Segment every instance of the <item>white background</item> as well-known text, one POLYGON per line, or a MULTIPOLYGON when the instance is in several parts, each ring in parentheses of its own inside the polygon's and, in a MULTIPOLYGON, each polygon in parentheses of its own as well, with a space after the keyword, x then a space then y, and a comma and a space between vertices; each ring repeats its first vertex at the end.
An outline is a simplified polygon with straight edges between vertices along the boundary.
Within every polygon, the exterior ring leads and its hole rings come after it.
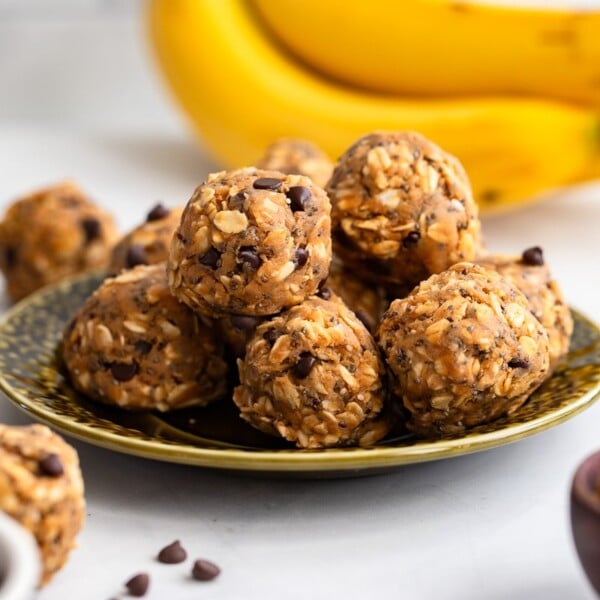
MULTIPOLYGON (((121 591, 121 582, 138 570, 148 570, 154 579, 148 598, 272 599, 395 598, 422 600, 588 600, 594 597, 578 565, 568 526, 568 493, 571 476, 579 461, 599 447, 600 404, 555 429, 509 446, 475 455, 406 468, 385 476, 337 481, 276 481, 158 463, 116 454, 77 442, 87 489, 88 519, 67 567, 39 595, 39 600, 108 599, 121 591), (151 560, 157 550, 179 537, 193 556, 212 559, 224 568, 221 577, 208 585, 187 580, 187 566, 163 566, 151 560)), ((129 0, 0 0, 0 213, 14 197, 36 186, 72 176, 115 213, 123 228, 136 224, 155 201, 183 202, 213 166, 188 137, 186 129, 155 74, 144 36, 140 3, 129 0)), ((517 252, 530 245, 541 244, 570 302, 600 322, 600 275, 596 250, 600 217, 600 187, 591 185, 551 196, 542 204, 483 222, 488 245, 492 250, 517 252)), ((0 399, 0 421, 24 424, 28 419, 0 399)))

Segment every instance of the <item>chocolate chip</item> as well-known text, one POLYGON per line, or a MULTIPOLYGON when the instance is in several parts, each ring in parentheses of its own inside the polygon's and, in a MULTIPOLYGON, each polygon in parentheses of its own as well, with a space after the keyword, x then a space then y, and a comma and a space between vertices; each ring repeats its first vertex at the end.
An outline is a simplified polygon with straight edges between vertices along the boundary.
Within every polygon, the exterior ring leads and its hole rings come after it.
POLYGON ((540 246, 536 246, 526 249, 522 254, 522 262, 526 265, 536 266, 540 266, 544 264, 543 250, 540 246))
POLYGON ((293 212, 301 211, 305 210, 306 206, 312 195, 310 189, 304 186, 291 186, 286 194, 286 195, 290 200, 290 207, 293 212))
POLYGON ((262 260, 254 250, 249 248, 243 248, 239 250, 238 255, 239 260, 253 270, 257 270, 262 264, 262 260))
POLYGON ((162 219, 169 215, 170 210, 165 207, 162 203, 158 203, 148 212, 146 221, 148 222, 162 219))
POLYGON ((274 345, 276 341, 280 336, 279 332, 275 329, 268 329, 263 335, 263 339, 264 339, 272 346, 274 345))
POLYGON ((15 267, 17 260, 17 253, 15 248, 9 246, 4 249, 4 255, 6 267, 10 269, 15 267))
POLYGON ((332 296, 333 293, 330 287, 325 286, 320 288, 317 294, 319 296, 323 299, 325 300, 329 300, 332 296))
POLYGON ((201 264, 208 267, 215 269, 218 267, 220 261, 221 255, 219 251, 212 247, 198 259, 201 264))
POLYGON ((257 178, 253 183, 253 188, 258 189, 270 190, 275 191, 279 190, 283 182, 279 179, 273 178, 257 178))
POLYGON ((149 575, 146 573, 139 573, 134 576, 125 583, 126 588, 131 596, 140 597, 145 595, 148 590, 150 581, 149 575))
POLYGON ((230 198, 229 203, 230 207, 238 210, 242 208, 245 200, 245 196, 244 192, 239 191, 241 192, 238 192, 230 198))
POLYGON ((147 264, 147 258, 144 246, 140 244, 133 244, 128 248, 125 259, 125 263, 127 268, 132 268, 138 265, 143 265, 147 264))
POLYGON ((172 543, 161 550, 158 555, 158 561, 165 564, 177 564, 182 562, 186 560, 187 556, 187 552, 181 545, 179 540, 177 540, 172 543))
POLYGON ((122 363, 116 362, 111 364, 110 367, 111 372, 115 380, 122 382, 126 382, 130 380, 137 374, 138 370, 138 364, 134 361, 131 363, 122 363))
POLYGON ((412 231, 407 234, 407 236, 402 240, 402 244, 405 248, 416 245, 419 241, 421 236, 419 232, 417 231, 412 231))
POLYGON ((257 327, 261 320, 253 316, 239 315, 232 315, 230 318, 230 322, 235 329, 242 331, 249 331, 253 330, 257 327))
POLYGON ((195 561, 192 570, 192 577, 199 581, 209 581, 215 578, 219 575, 221 571, 219 567, 215 564, 207 560, 200 559, 195 561))
POLYGON ((526 360, 518 358, 513 358, 508 362, 508 366, 511 368, 528 368, 530 363, 526 360))
POLYGON ((296 269, 303 267, 307 263, 309 256, 309 252, 306 248, 300 247, 295 250, 294 262, 296 269))
POLYGON ((318 360, 313 355, 308 352, 301 353, 297 362, 293 368, 293 373, 297 378, 302 379, 308 376, 310 372, 318 360))
POLYGON ((64 472, 63 465, 58 455, 54 453, 48 453, 44 458, 40 459, 38 464, 40 473, 43 475, 50 477, 60 477, 64 472))
POLYGON ((149 353, 152 348, 152 344, 149 342, 145 340, 139 340, 134 343, 134 347, 137 353, 141 355, 145 355, 149 353))
POLYGON ((84 232, 85 238, 85 243, 87 244, 96 239, 100 236, 102 228, 99 220, 93 217, 88 217, 81 220, 80 224, 84 232))

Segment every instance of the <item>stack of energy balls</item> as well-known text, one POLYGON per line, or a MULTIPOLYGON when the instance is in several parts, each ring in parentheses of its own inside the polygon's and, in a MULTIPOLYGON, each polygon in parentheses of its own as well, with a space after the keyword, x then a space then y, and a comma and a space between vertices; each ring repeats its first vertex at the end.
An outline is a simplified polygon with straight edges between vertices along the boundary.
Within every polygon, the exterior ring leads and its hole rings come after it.
POLYGON ((281 140, 270 147, 255 167, 211 174, 182 209, 153 208, 145 223, 126 236, 112 250, 109 269, 114 274, 88 300, 64 331, 64 358, 74 386, 93 399, 128 409, 168 410, 234 400, 242 418, 260 431, 283 438, 304 449, 372 444, 387 436, 397 422, 424 438, 454 435, 518 409, 559 363, 568 350, 573 324, 559 287, 551 277, 540 248, 532 247, 517 256, 492 255, 483 249, 478 212, 465 171, 457 160, 417 133, 408 132, 376 132, 359 139, 335 164, 307 141, 281 140))

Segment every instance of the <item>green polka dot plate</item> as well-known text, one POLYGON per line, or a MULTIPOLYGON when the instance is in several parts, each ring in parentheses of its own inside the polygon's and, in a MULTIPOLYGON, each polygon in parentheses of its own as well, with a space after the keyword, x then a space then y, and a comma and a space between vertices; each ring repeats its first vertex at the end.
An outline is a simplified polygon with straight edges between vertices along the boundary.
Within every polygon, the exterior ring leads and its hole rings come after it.
POLYGON ((526 404, 513 414, 469 431, 467 435, 448 437, 434 441, 418 440, 405 431, 397 431, 374 447, 319 450, 298 450, 277 439, 266 436, 248 426, 240 419, 232 402, 224 401, 205 409, 187 409, 167 414, 150 412, 132 413, 94 403, 79 394, 71 387, 61 364, 59 342, 63 328, 85 299, 102 281, 97 274, 75 278, 38 292, 12 308, 0 322, 0 390, 6 398, 34 418, 61 432, 109 449, 153 459, 214 468, 316 476, 364 474, 388 469, 411 463, 442 459, 495 447, 518 440, 557 425, 591 405, 600 395, 600 328, 574 310, 575 329, 570 351, 564 362, 550 379, 532 395, 526 404))

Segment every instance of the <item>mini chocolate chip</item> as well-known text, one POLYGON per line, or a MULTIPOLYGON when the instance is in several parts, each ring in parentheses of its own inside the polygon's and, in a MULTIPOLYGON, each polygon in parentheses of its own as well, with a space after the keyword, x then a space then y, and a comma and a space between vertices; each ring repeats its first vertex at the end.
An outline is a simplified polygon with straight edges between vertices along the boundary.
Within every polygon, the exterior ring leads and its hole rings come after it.
POLYGON ((243 248, 238 251, 238 258, 246 265, 252 270, 256 270, 262 265, 262 260, 254 250, 249 248, 243 248))
POLYGON ((149 353, 152 348, 152 344, 149 342, 145 340, 139 340, 134 343, 134 347, 137 353, 141 355, 145 355, 149 353))
POLYGON ((275 329, 268 329, 263 335, 263 339, 265 339, 271 346, 274 345, 276 341, 280 336, 279 332, 275 329))
POLYGON ((150 581, 149 575, 146 573, 139 573, 134 576, 125 583, 126 588, 131 596, 140 597, 145 595, 148 590, 150 581))
POLYGON ((161 550, 158 555, 158 561, 165 564, 177 564, 185 561, 187 557, 187 552, 181 545, 179 540, 177 540, 172 543, 161 550))
POLYGON ((306 205, 312 196, 310 189, 304 186, 291 186, 286 194, 286 195, 290 200, 290 207, 293 212, 301 211, 305 211, 306 205))
POLYGON ((219 567, 215 564, 207 560, 200 559, 195 561, 192 570, 192 577, 199 581, 209 581, 215 578, 219 575, 221 571, 219 567))
POLYGON ((208 267, 215 269, 218 267, 220 261, 221 255, 219 251, 212 247, 198 259, 201 264, 208 267))
POLYGON ((88 217, 81 220, 80 224, 84 232, 85 238, 85 243, 87 244, 96 239, 100 236, 102 228, 99 220, 93 217, 88 217))
POLYGON ((61 476, 64 472, 63 465, 58 455, 54 453, 48 453, 44 458, 40 459, 38 464, 41 474, 51 477, 57 477, 61 476))
POLYGON ((325 300, 329 300, 332 296, 332 292, 331 288, 325 286, 321 288, 320 288, 317 294, 319 296, 323 299, 325 300))
POLYGON ((169 209, 165 207, 162 203, 158 203, 147 213, 147 222, 158 220, 162 219, 169 215, 170 211, 169 209))
POLYGON ((293 368, 293 373, 297 378, 302 379, 308 376, 308 375, 318 360, 313 355, 308 352, 301 353, 297 362, 293 368))
POLYGON ((147 264, 147 258, 144 246, 140 244, 132 244, 128 249, 126 254, 125 261, 127 268, 132 268, 138 265, 143 265, 147 264))
POLYGON ((362 322, 369 331, 371 331, 372 326, 372 322, 371 318, 367 312, 364 310, 360 309, 355 312, 356 317, 362 322))
POLYGON ((235 329, 242 331, 249 331, 253 330, 257 327, 261 320, 253 316, 239 315, 232 315, 230 318, 230 322, 235 329))
POLYGON ((241 192, 238 192, 230 198, 229 203, 229 204, 231 208, 240 209, 243 207, 244 199, 245 201, 245 196, 244 192, 240 191, 241 192))
POLYGON ((138 370, 138 364, 134 361, 131 363, 123 363, 115 362, 110 365, 110 369, 114 379, 120 382, 126 382, 130 380, 137 374, 138 370))
POLYGON ((543 251, 541 247, 536 246, 526 249, 522 254, 522 262, 527 265, 535 266, 539 266, 544 265, 543 251))
POLYGON ((528 368, 530 363, 526 360, 519 358, 513 358, 508 362, 508 366, 511 368, 528 368))
POLYGON ((257 178, 253 183, 253 188, 258 189, 270 190, 275 191, 279 190, 283 182, 279 179, 273 178, 257 178))
POLYGON ((295 250, 294 262, 296 268, 300 268, 304 266, 307 262, 309 257, 309 252, 306 248, 300 247, 295 250))
POLYGON ((15 267, 17 260, 17 253, 15 248, 9 246, 4 249, 4 254, 6 266, 10 269, 15 267))
POLYGON ((407 234, 407 235, 402 241, 402 245, 406 248, 410 246, 416 245, 419 241, 421 236, 419 232, 417 231, 412 231, 407 234))

